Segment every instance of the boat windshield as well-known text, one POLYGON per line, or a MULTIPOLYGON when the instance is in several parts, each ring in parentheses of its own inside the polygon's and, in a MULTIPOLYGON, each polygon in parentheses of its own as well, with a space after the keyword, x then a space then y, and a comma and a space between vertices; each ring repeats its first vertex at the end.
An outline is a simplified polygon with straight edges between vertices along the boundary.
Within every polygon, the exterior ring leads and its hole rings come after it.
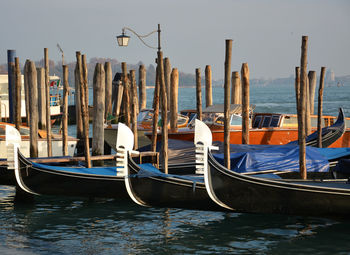
POLYGON ((232 114, 231 117, 231 121, 230 123, 232 127, 232 125, 237 126, 241 126, 242 124, 242 117, 240 115, 232 114))

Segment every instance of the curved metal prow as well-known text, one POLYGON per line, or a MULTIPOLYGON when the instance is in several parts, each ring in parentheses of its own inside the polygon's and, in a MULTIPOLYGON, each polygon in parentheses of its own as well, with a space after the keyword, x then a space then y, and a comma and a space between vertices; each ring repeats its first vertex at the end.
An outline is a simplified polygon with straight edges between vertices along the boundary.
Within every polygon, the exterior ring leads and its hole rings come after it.
POLYGON ((145 205, 134 196, 130 182, 129 178, 128 159, 128 153, 132 153, 136 154, 140 152, 132 150, 134 145, 134 135, 132 131, 129 127, 122 123, 119 123, 118 126, 117 140, 116 144, 117 152, 117 165, 122 171, 117 171, 117 176, 124 177, 125 186, 128 193, 131 199, 137 204, 145 206, 145 205))
POLYGON ((201 121, 197 119, 195 121, 195 131, 194 142, 196 149, 196 174, 204 174, 204 170, 207 168, 208 156, 208 150, 214 149, 218 149, 217 147, 213 147, 212 144, 212 135, 211 131, 207 125, 201 121))
POLYGON ((212 146, 212 135, 211 131, 207 125, 200 120, 196 119, 195 124, 195 136, 194 141, 196 149, 196 174, 204 174, 205 187, 210 198, 216 203, 220 206, 228 209, 232 209, 220 201, 216 196, 212 188, 209 172, 208 159, 208 154, 212 149, 218 150, 218 147, 212 146))
POLYGON ((18 130, 14 127, 10 125, 6 125, 5 133, 6 139, 7 157, 8 169, 10 169, 14 170, 16 166, 16 163, 18 167, 18 158, 17 151, 20 146, 21 140, 21 136, 18 130))
POLYGON ((116 158, 117 163, 117 167, 121 167, 119 168, 122 170, 117 172, 117 176, 123 177, 126 176, 126 170, 128 166, 128 152, 132 152, 132 151, 134 144, 134 135, 130 128, 124 124, 122 123, 118 123, 118 128, 116 145, 117 153, 117 160, 116 158))

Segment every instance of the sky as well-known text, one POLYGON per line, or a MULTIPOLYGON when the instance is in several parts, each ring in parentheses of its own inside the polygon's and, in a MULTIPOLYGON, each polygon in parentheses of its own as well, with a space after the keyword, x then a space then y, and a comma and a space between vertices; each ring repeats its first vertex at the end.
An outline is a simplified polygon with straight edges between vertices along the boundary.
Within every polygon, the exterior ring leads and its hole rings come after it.
MULTIPOLYGON (((114 58, 121 62, 135 64, 141 61, 147 65, 155 63, 156 50, 146 47, 133 33, 126 31, 130 38, 129 47, 118 47, 115 36, 120 35, 123 27, 130 28, 140 35, 144 35, 157 29, 157 24, 161 24, 161 44, 164 57, 169 57, 172 66, 184 72, 195 74, 195 68, 201 68, 203 77, 206 64, 211 66, 214 79, 224 79, 225 39, 233 39, 231 71, 240 71, 242 63, 248 63, 251 78, 263 78, 268 79, 288 77, 294 75, 295 66, 300 65, 301 47, 301 39, 303 35, 309 36, 308 51, 308 69, 319 72, 322 66, 332 69, 336 76, 350 75, 350 1, 342 0, 211 0, 92 0, 0 0, 0 22, 2 29, 0 44, 0 63, 7 63, 7 49, 15 49, 22 64, 27 58, 35 61, 43 58, 44 48, 49 48, 49 57, 57 62, 62 57, 56 46, 58 42, 64 52, 65 60, 69 62, 75 61, 75 52, 80 51, 89 58, 97 57, 114 58)), ((147 43, 156 47, 158 37, 154 34, 144 39, 147 43)))

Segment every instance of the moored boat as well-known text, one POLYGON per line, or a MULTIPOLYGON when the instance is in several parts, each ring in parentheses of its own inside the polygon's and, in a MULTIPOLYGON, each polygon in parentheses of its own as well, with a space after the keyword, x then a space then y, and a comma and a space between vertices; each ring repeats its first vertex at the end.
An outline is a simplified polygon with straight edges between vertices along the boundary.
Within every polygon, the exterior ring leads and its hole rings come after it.
MULTIPOLYGON (((49 76, 50 81, 50 105, 51 123, 59 124, 62 116, 61 107, 61 99, 62 95, 63 87, 60 82, 60 77, 56 76, 49 76)), ((1 120, 5 120, 9 119, 9 115, 10 109, 9 110, 8 81, 8 75, 3 73, 0 77, 0 106, 1 120)), ((21 111, 22 123, 26 122, 26 110, 24 86, 24 75, 21 76, 22 81, 21 96, 21 111)))
MULTIPOLYGON (((347 217, 350 215, 350 184, 348 179, 316 179, 312 180, 290 179, 275 179, 246 175, 229 170, 217 162, 214 157, 208 144, 204 144, 202 152, 202 161, 204 174, 204 178, 207 191, 212 200, 224 208, 239 212, 258 213, 288 214, 295 215, 321 216, 338 217, 338 216, 347 217)), ((206 133, 210 137, 210 130, 204 127, 201 131, 206 133)), ((274 170, 278 171, 278 167, 274 170)))
MULTIPOLYGON (((251 117, 249 132, 249 144, 283 145, 298 140, 297 120, 297 116, 292 114, 264 113, 251 113, 251 117)), ((322 133, 324 137, 323 139, 324 147, 350 147, 350 118, 346 118, 340 108, 338 118, 331 116, 323 116, 322 123, 323 129, 322 133), (334 126, 334 130, 329 129, 330 126, 334 126)), ((212 132, 213 141, 224 141, 223 107, 215 107, 215 111, 203 109, 203 122, 206 123, 212 132)), ((230 128, 230 144, 241 144, 242 138, 241 124, 242 120, 239 111, 235 112, 231 111, 230 128)), ((175 132, 169 131, 168 135, 169 139, 173 139, 193 141, 194 137, 194 131, 193 127, 180 128, 175 132)), ((316 131, 317 115, 311 116, 312 131, 314 135, 308 142, 310 146, 315 146, 317 142, 317 135, 316 131)), ((147 131, 146 135, 151 138, 151 133, 147 131)), ((158 135, 157 139, 161 139, 161 134, 158 135)))
POLYGON ((8 145, 9 151, 9 158, 8 160, 10 169, 14 169, 17 185, 25 192, 36 195, 76 196, 83 197, 101 197, 112 198, 129 199, 124 184, 124 167, 127 163, 126 151, 132 150, 133 138, 130 142, 130 138, 126 136, 118 139, 120 143, 118 148, 120 159, 117 159, 117 166, 96 167, 88 168, 76 166, 72 167, 54 166, 45 164, 35 163, 24 157, 18 149, 18 143, 12 142, 8 145))

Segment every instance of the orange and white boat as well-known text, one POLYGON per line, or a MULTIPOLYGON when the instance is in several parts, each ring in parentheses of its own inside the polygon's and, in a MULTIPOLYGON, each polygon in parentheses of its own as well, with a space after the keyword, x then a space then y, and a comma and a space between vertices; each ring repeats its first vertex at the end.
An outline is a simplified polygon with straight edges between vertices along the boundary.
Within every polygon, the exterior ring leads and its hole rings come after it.
MULTIPOLYGON (((252 113, 253 107, 251 107, 249 137, 249 144, 260 144, 281 145, 289 143, 298 139, 297 118, 297 114, 264 113, 252 113)), ((224 141, 224 109, 223 105, 214 105, 203 110, 203 122, 212 130, 213 141, 224 141)), ((242 121, 240 105, 231 105, 230 113, 231 117, 230 122, 230 144, 242 144, 242 134, 241 125, 242 121)), ((193 141, 194 137, 194 129, 191 124, 192 122, 185 128, 179 128, 177 132, 171 132, 169 129, 168 138, 171 139, 193 141)), ((345 131, 343 135, 329 147, 350 147, 350 118, 345 118, 345 131)), ((322 121, 322 127, 327 127, 333 125, 337 119, 335 116, 323 116, 322 121)), ((317 131, 317 115, 312 115, 311 120, 312 132, 317 131)), ((151 137, 151 133, 146 133, 147 137, 151 137)), ((160 133, 157 138, 160 139, 160 133)))

